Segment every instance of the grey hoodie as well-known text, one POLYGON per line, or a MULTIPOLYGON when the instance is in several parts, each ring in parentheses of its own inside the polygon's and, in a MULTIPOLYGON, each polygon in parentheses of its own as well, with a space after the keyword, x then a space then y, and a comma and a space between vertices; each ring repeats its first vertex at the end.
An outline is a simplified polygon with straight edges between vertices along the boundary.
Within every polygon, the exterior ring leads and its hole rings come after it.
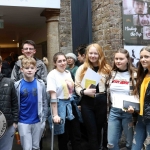
MULTIPOLYGON (((37 83, 38 99, 38 115, 41 122, 42 122, 46 121, 48 114, 48 103, 46 90, 44 82, 41 80, 37 79, 37 83)), ((20 111, 20 94, 21 80, 23 79, 20 80, 16 82, 15 83, 15 87, 18 98, 18 106, 20 111)))
MULTIPOLYGON (((35 59, 37 63, 36 62, 37 70, 35 74, 35 77, 38 79, 44 80, 43 81, 45 84, 46 86, 47 71, 47 69, 44 63, 40 60, 36 58, 33 59, 35 59)), ((11 74, 11 79, 14 79, 12 80, 17 81, 23 78, 23 75, 20 69, 21 67, 21 60, 18 60, 15 64, 11 74)))

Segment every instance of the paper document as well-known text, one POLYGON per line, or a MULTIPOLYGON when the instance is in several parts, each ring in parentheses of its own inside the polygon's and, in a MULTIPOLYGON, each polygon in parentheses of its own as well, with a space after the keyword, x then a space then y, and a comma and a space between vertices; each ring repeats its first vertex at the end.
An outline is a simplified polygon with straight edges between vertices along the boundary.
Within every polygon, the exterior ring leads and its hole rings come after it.
POLYGON ((123 109, 123 100, 125 100, 131 102, 139 103, 139 99, 137 97, 129 95, 113 94, 112 97, 112 106, 116 108, 120 108, 123 109))
POLYGON ((92 84, 96 85, 96 81, 95 80, 85 79, 85 88, 87 88, 92 84))
POLYGON ((96 85, 100 82, 101 76, 101 75, 97 73, 90 68, 88 68, 84 76, 82 82, 81 80, 81 84, 82 88, 86 88, 90 86, 92 84, 96 85))

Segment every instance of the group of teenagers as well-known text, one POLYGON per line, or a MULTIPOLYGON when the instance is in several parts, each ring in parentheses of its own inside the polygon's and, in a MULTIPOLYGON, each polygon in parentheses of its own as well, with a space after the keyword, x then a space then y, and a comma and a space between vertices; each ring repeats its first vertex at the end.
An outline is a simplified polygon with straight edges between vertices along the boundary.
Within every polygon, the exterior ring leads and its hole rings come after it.
MULTIPOLYGON (((82 123, 86 131, 88 142, 88 148, 85 150, 99 150, 103 139, 102 136, 102 129, 107 126, 107 141, 106 145, 109 150, 119 150, 119 140, 121 137, 123 130, 126 140, 126 148, 130 150, 141 150, 144 144, 145 145, 146 150, 150 150, 150 105, 149 101, 150 95, 150 46, 142 48, 140 52, 140 60, 138 64, 138 68, 134 68, 128 51, 122 48, 115 52, 112 67, 107 63, 104 53, 100 45, 96 43, 92 43, 86 47, 85 59, 83 64, 78 67, 73 81, 72 74, 66 69, 67 65, 67 58, 65 54, 61 52, 57 52, 53 57, 54 69, 47 74, 47 70, 43 63, 34 57, 36 51, 34 41, 28 40, 23 43, 22 48, 23 57, 17 61, 11 75, 11 79, 5 78, 0 72, 0 86, 2 87, 0 90, 0 103, 5 104, 0 109, 5 115, 7 122, 7 130, 3 137, 0 140, 0 150, 12 150, 13 136, 16 127, 19 132, 23 150, 40 150, 40 145, 39 145, 45 126, 45 121, 48 119, 51 128, 54 123, 54 134, 58 136, 58 146, 59 150, 68 150, 68 142, 71 143, 72 150, 79 150, 83 149, 82 145, 80 128, 82 123), (131 105, 127 110, 113 107, 113 99, 114 95, 118 95, 121 97, 128 95, 133 95, 139 98, 140 106, 140 111, 138 114, 131 105), (99 83, 93 88, 90 87, 84 88, 81 83, 88 68, 90 68, 101 76, 99 83), (137 119, 135 126, 134 121, 135 115, 137 119)), ((2 64, 2 59, 0 59, 0 63, 2 64)), ((119 98, 117 100, 119 103, 119 98)))

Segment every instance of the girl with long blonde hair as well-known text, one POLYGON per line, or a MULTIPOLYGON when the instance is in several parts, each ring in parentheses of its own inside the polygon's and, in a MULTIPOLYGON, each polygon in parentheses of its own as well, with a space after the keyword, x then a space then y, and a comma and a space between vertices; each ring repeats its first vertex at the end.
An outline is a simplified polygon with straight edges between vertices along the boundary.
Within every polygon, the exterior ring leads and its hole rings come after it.
MULTIPOLYGON (((99 150, 99 148, 101 140, 100 141, 101 134, 101 130, 104 125, 105 122, 106 124, 107 116, 107 103, 106 88, 105 86, 106 80, 110 73, 110 67, 107 63, 104 54, 100 45, 96 43, 94 43, 89 45, 86 49, 86 58, 84 64, 79 67, 76 73, 75 80, 75 89, 78 95, 82 96, 81 103, 81 111, 83 118, 84 123, 87 130, 88 136, 89 145, 91 150, 99 150), (99 84, 97 84, 95 88, 83 88, 81 85, 82 80, 88 68, 90 68, 94 71, 101 75, 101 80, 100 78, 99 84)), ((94 81, 94 77, 93 75, 93 79, 94 81)))

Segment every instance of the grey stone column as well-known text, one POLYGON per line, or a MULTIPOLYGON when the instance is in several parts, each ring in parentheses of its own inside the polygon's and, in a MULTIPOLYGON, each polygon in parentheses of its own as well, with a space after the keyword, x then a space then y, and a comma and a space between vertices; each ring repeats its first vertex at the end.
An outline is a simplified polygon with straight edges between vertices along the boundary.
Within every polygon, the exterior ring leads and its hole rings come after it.
POLYGON ((53 55, 57 52, 59 52, 59 47, 60 49, 59 42, 59 22, 60 10, 58 9, 46 9, 41 13, 41 17, 42 16, 46 17, 47 29, 47 57, 49 61, 48 69, 49 71, 53 69, 53 55))

